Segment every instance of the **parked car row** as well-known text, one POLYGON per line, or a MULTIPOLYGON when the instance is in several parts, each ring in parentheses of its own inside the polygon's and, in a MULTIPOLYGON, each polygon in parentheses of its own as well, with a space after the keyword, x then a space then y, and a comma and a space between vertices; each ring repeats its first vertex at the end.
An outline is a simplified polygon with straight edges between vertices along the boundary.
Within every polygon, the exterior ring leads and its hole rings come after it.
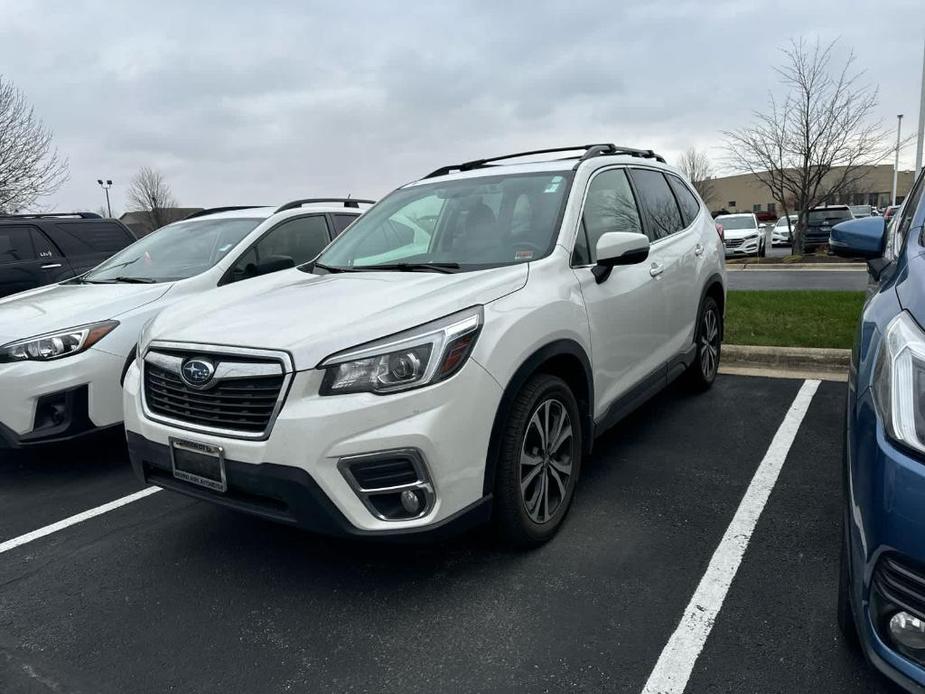
POLYGON ((569 509, 583 460, 600 433, 679 376, 697 390, 710 387, 718 370, 725 303, 724 246, 711 217, 689 183, 656 153, 604 144, 529 152, 447 166, 398 189, 360 214, 357 201, 296 201, 280 207, 207 211, 159 230, 74 279, 0 300, 0 439, 14 447, 65 439, 124 421, 132 465, 142 481, 274 520, 332 534, 378 536, 443 533, 493 518, 499 533, 517 545, 538 544, 553 536, 569 509))

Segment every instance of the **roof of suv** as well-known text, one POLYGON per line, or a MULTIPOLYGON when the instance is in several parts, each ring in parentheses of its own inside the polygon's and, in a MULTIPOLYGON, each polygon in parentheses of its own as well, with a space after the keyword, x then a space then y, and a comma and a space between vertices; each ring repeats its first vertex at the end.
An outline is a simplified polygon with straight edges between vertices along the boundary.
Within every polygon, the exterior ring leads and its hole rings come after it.
POLYGON ((583 162, 605 158, 609 161, 615 160, 624 163, 657 162, 667 168, 665 159, 653 151, 618 146, 607 143, 534 150, 487 158, 441 167, 420 179, 409 183, 404 188, 432 182, 436 180, 453 180, 489 176, 494 173, 513 174, 537 172, 551 172, 576 170, 583 162), (507 160, 533 157, 551 154, 552 158, 536 161, 505 163, 507 160))

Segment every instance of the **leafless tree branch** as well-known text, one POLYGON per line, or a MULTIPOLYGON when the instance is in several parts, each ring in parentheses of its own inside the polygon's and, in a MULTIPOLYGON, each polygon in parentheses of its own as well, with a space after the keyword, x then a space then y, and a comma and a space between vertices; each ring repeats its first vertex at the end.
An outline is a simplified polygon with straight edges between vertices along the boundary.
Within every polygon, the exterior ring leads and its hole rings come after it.
POLYGON ((150 167, 142 167, 132 179, 128 192, 128 204, 130 209, 148 213, 152 229, 160 228, 170 221, 165 212, 166 208, 176 207, 177 203, 166 181, 160 172, 150 167))
POLYGON ((53 146, 53 134, 36 115, 32 106, 28 104, 23 93, 0 75, 0 212, 13 212, 31 207, 40 198, 54 193, 68 179, 68 163, 53 146))
POLYGON ((712 165, 706 154, 694 148, 689 148, 682 156, 678 165, 680 170, 692 184, 709 209, 711 202, 715 196, 714 173, 712 165))

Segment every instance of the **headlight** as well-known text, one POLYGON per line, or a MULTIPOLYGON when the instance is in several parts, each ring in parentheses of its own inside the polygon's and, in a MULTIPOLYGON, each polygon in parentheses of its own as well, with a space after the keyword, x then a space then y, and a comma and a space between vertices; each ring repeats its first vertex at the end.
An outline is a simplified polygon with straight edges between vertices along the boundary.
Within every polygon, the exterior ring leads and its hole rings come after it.
POLYGON ((896 441, 921 452, 925 452, 925 334, 908 312, 902 311, 888 326, 880 347, 875 367, 873 389, 875 405, 889 436, 896 441))
POLYGON ((384 394, 407 390, 438 382, 450 377, 462 367, 471 353, 483 323, 483 311, 481 305, 411 330, 329 357, 319 366, 325 370, 320 392, 322 396, 362 392, 384 394))
POLYGON ((99 341, 120 324, 116 321, 107 321, 98 323, 80 326, 9 343, 0 347, 0 363, 27 361, 49 361, 77 354, 84 351, 99 341))

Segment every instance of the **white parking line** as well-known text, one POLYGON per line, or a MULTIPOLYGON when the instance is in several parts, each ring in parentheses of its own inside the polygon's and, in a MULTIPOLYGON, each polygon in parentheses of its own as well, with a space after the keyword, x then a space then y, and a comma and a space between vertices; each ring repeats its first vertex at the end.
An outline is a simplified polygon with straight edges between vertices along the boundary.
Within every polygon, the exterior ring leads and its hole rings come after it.
POLYGON ((819 384, 819 380, 806 380, 801 387, 758 468, 732 520, 718 546, 677 627, 662 652, 643 690, 643 694, 681 694, 685 689, 696 661, 703 648, 737 571, 759 518, 775 485, 784 462, 819 384))
POLYGON ((11 550, 69 527, 139 500, 162 490, 158 487, 149 487, 143 490, 80 513, 13 539, 0 543, 0 554, 11 550))

